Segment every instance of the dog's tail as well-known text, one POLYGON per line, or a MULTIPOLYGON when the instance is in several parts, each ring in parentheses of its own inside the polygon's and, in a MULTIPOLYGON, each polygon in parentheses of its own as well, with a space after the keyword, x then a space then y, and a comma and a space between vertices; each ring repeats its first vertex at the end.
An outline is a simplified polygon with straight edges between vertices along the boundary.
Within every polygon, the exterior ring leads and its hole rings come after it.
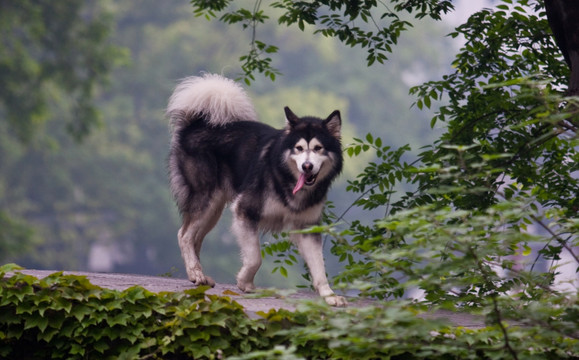
POLYGON ((172 134, 177 133, 193 121, 202 120, 213 126, 221 126, 234 121, 244 120, 257 121, 257 116, 250 98, 241 86, 232 80, 219 75, 206 73, 199 77, 187 77, 179 83, 169 100, 167 113, 171 121, 172 134))

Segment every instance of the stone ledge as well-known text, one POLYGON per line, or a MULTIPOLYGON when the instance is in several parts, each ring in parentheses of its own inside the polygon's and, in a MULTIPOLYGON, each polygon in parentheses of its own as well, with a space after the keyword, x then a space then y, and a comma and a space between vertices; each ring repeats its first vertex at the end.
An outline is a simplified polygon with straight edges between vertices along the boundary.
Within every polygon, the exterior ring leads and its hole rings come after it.
MULTIPOLYGON (((124 290, 133 286, 140 286, 152 292, 178 292, 196 287, 189 280, 166 277, 127 274, 62 271, 66 275, 86 276, 91 283, 100 287, 116 290, 124 290)), ((267 312, 272 309, 285 309, 291 311, 296 309, 296 300, 314 300, 318 297, 316 293, 305 291, 299 291, 285 297, 271 297, 249 298, 243 295, 235 285, 223 284, 216 284, 215 288, 210 289, 205 293, 230 297, 243 306, 248 314, 252 317, 257 317, 256 312, 267 312)), ((456 325, 473 329, 485 327, 484 321, 482 317, 448 311, 437 311, 422 316, 434 319, 445 319, 456 325)), ((26 269, 18 272, 39 278, 43 278, 58 271, 44 270, 30 270, 26 269)), ((349 306, 360 307, 372 305, 374 300, 349 298, 349 306)))

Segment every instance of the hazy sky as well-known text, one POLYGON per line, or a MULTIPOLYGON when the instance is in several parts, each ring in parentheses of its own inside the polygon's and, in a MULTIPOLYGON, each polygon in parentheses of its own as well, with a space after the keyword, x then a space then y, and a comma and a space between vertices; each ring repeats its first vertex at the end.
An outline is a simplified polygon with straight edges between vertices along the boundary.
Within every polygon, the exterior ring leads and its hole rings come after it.
POLYGON ((468 17, 473 13, 485 7, 492 7, 493 0, 454 0, 455 9, 452 13, 447 15, 444 19, 449 22, 454 26, 460 25, 461 23, 465 22, 468 17))

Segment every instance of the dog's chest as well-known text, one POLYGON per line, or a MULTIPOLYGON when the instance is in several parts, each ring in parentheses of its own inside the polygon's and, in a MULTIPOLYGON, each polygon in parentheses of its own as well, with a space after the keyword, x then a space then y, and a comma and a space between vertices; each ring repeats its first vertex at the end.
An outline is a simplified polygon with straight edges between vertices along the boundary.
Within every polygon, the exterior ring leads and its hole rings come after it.
POLYGON ((279 200, 270 198, 265 201, 262 211, 259 226, 262 230, 278 232, 284 230, 289 230, 300 229, 305 227, 314 225, 319 223, 323 207, 323 202, 310 207, 302 211, 296 212, 291 210, 287 207, 279 200))

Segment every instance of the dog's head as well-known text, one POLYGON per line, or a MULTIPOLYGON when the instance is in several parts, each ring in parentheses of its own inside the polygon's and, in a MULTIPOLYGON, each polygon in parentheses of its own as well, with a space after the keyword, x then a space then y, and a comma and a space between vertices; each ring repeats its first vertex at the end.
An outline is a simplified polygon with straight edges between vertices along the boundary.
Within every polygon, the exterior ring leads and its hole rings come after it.
POLYGON ((285 111, 287 122, 286 130, 288 151, 286 150, 288 164, 297 181, 293 191, 294 195, 303 188, 307 189, 313 187, 319 182, 325 180, 332 180, 341 170, 342 165, 340 140, 341 134, 341 119, 339 110, 334 111, 324 120, 314 117, 298 117, 286 106, 285 111))

